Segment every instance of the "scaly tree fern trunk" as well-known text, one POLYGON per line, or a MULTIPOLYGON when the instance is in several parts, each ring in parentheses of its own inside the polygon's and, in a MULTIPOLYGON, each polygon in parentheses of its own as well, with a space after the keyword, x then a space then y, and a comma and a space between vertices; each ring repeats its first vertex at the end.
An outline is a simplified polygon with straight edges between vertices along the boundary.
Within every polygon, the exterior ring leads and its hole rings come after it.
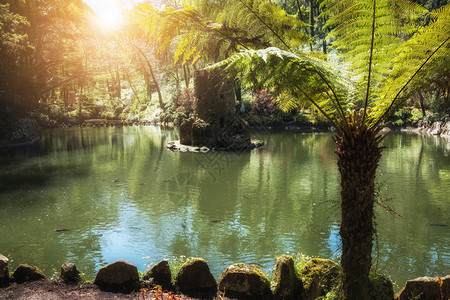
MULTIPOLYGON (((368 130, 365 125, 361 128, 351 128, 352 136, 344 132, 338 132, 335 141, 337 145, 338 167, 341 177, 341 221, 340 234, 342 241, 342 279, 339 299, 346 300, 360 300, 369 299, 369 284, 368 279, 371 266, 371 254, 374 230, 373 220, 374 214, 374 185, 376 172, 382 151, 380 144, 382 137, 378 135, 379 129, 368 130)), ((355 127, 350 122, 350 126, 355 127)))

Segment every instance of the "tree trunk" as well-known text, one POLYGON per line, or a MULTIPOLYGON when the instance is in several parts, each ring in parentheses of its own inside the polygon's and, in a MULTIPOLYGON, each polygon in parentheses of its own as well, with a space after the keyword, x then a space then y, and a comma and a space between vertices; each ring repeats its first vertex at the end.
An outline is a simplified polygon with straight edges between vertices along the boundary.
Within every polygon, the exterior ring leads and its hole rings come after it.
POLYGON ((129 84, 139 104, 140 104, 140 99, 136 89, 133 83, 133 82, 130 77, 129 72, 125 69, 124 68, 124 73, 129 84))
POLYGON ((189 80, 188 73, 186 69, 186 65, 183 65, 184 77, 185 83, 185 87, 188 88, 189 88, 189 80))
POLYGON ((310 29, 310 37, 312 41, 311 40, 310 45, 311 51, 313 51, 313 46, 315 34, 314 25, 315 27, 315 20, 314 15, 315 5, 314 1, 316 0, 310 0, 310 13, 309 17, 310 29))
POLYGON ((155 77, 152 66, 151 66, 150 62, 145 54, 140 48, 135 45, 133 45, 134 48, 138 50, 138 51, 141 55, 143 60, 144 60, 147 65, 149 69, 150 74, 155 86, 156 92, 157 90, 159 104, 161 109, 164 111, 165 111, 165 106, 162 99, 162 96, 159 85, 155 77))
POLYGON ((419 98, 419 102, 421 109, 422 113, 422 117, 425 118, 426 116, 426 112, 424 102, 425 101, 423 96, 421 92, 421 91, 418 92, 419 98))
POLYGON ((371 266, 371 254, 374 229, 373 223, 374 209, 374 184, 376 172, 382 149, 379 145, 382 139, 378 134, 380 130, 368 130, 364 127, 360 128, 355 127, 350 129, 354 136, 353 138, 342 132, 335 138, 337 146, 338 166, 341 177, 341 223, 340 234, 342 241, 342 280, 339 300, 360 300, 369 299, 368 279, 371 266))
POLYGON ((121 93, 121 83, 122 85, 121 80, 120 67, 121 66, 117 65, 116 73, 117 79, 117 98, 120 99, 121 99, 122 94, 121 93))
POLYGON ((146 87, 147 103, 150 103, 152 99, 152 89, 150 76, 144 66, 143 70, 144 78, 145 84, 146 82, 146 87))

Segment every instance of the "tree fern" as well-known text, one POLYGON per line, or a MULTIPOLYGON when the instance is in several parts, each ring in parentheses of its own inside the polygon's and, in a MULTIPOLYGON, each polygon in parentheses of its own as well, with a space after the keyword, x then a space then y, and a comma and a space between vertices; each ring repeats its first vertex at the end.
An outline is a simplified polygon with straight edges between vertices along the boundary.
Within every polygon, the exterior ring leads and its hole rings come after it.
POLYGON ((383 86, 380 90, 380 99, 374 103, 374 113, 378 115, 377 123, 399 106, 432 78, 438 76, 442 76, 450 73, 450 4, 430 13, 431 20, 429 25, 420 29, 415 35, 395 51, 394 57, 391 61, 393 68, 389 76, 382 82, 383 86))
POLYGON ((164 9, 156 10, 148 4, 141 4, 137 6, 130 19, 145 29, 152 41, 157 44, 158 52, 165 52, 171 45, 176 44, 175 55, 175 61, 184 63, 188 62, 195 63, 201 57, 213 62, 224 58, 240 49, 253 49, 264 48, 275 44, 286 48, 295 47, 307 40, 307 36, 299 29, 306 25, 294 16, 289 15, 274 3, 262 0, 247 0, 219 1, 212 3, 207 0, 190 1, 196 7, 186 4, 182 7, 168 7, 164 9), (217 9, 223 4, 226 9, 217 9), (285 41, 294 41, 288 46, 285 41))
POLYGON ((345 61, 349 71, 359 78, 357 82, 359 93, 360 105, 366 110, 370 102, 376 99, 377 95, 372 92, 389 72, 391 67, 390 59, 396 48, 405 41, 402 37, 410 35, 416 30, 419 14, 426 12, 418 5, 405 0, 394 1, 390 0, 365 0, 361 1, 345 0, 340 1, 326 0, 322 5, 328 9, 327 14, 331 16, 325 26, 331 29, 329 37, 334 39, 333 46, 340 54, 340 58, 345 61))
POLYGON ((271 46, 277 46, 286 50, 291 50, 308 41, 308 37, 301 29, 307 25, 293 15, 288 14, 276 4, 270 1, 260 0, 234 0, 229 2, 218 17, 218 21, 228 24, 233 27, 242 28, 248 28, 250 35, 257 36, 265 36, 271 46))
POLYGON ((344 300, 355 299, 369 299, 369 273, 371 266, 372 237, 375 230, 373 226, 374 206, 374 185, 376 172, 382 151, 380 143, 383 138, 380 134, 383 120, 392 113, 395 107, 402 104, 408 94, 421 87, 422 79, 448 73, 450 52, 450 10, 448 5, 430 14, 432 20, 426 26, 421 22, 427 11, 414 3, 403 0, 365 0, 361 1, 343 0, 326 0, 324 5, 328 8, 325 15, 330 18, 326 26, 331 29, 330 36, 334 39, 333 46, 340 54, 341 63, 346 67, 348 74, 339 73, 329 63, 307 53, 292 53, 273 48, 262 50, 248 50, 235 55, 215 66, 226 65, 238 75, 242 76, 247 84, 259 83, 277 92, 288 91, 298 99, 287 98, 280 105, 288 110, 302 101, 310 101, 337 127, 335 139, 337 146, 338 166, 341 177, 341 221, 340 234, 342 242, 342 279, 339 298, 344 300), (349 83, 341 78, 347 75, 349 83))
POLYGON ((238 76, 243 79, 243 83, 249 85, 257 84, 271 89, 275 94, 284 92, 288 92, 295 97, 291 97, 285 102, 278 103, 287 110, 298 106, 303 102, 310 102, 319 110, 336 126, 343 129, 346 127, 345 121, 345 115, 348 108, 348 102, 342 100, 347 98, 348 93, 351 89, 351 85, 350 81, 345 80, 343 74, 330 64, 325 61, 303 53, 293 53, 281 50, 277 48, 269 48, 262 50, 249 50, 241 52, 211 67, 214 68, 226 65, 228 70, 232 72, 233 76, 238 76))

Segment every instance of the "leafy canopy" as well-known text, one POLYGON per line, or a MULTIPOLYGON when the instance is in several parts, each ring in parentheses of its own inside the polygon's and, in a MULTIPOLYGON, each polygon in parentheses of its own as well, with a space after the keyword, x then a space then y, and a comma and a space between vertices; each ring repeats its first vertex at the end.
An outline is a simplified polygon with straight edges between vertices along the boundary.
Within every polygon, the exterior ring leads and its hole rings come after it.
POLYGON ((130 15, 130 21, 144 30, 150 42, 156 45, 159 53, 164 53, 174 48, 175 63, 181 62, 194 64, 201 58, 211 62, 216 62, 227 57, 241 49, 259 49, 280 44, 286 49, 294 48, 308 39, 301 29, 305 24, 294 16, 288 14, 277 5, 266 0, 233 0, 231 1, 194 1, 193 6, 186 4, 182 6, 169 6, 162 9, 157 9, 148 4, 139 4, 130 15))
POLYGON ((275 91, 288 91, 294 96, 279 104, 287 110, 305 101, 311 102, 340 130, 352 137, 354 129, 378 127, 387 116, 407 99, 407 95, 417 89, 427 76, 432 76, 442 68, 448 68, 450 28, 450 4, 430 13, 418 5, 406 0, 366 0, 362 1, 344 0, 328 0, 323 2, 323 8, 328 19, 326 26, 331 30, 329 36, 334 39, 333 46, 339 54, 340 67, 333 66, 330 62, 311 53, 297 52, 293 53, 274 48, 255 51, 251 50, 243 51, 212 67, 226 65, 251 85, 258 81, 262 82, 275 91), (358 119, 353 114, 356 109, 361 109, 358 119), (349 124, 357 119, 359 123, 356 127, 349 124))

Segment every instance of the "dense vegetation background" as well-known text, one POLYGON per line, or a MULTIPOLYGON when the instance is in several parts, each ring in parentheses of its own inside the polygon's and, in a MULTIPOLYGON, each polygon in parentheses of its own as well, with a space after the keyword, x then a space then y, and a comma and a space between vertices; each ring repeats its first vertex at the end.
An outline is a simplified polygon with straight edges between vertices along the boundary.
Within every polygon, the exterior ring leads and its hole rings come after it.
POLYGON ((450 77, 450 5, 445 1, 428 1, 421 4, 406 0, 339 0, 276 2, 261 0, 194 0, 190 3, 176 2, 151 2, 137 4, 127 15, 126 22, 115 28, 102 26, 92 9, 80 0, 66 1, 57 0, 29 1, 23 0, 1 3, 1 96, 2 134, 7 137, 10 128, 31 126, 22 120, 36 120, 45 125, 82 122, 87 119, 109 118, 136 121, 181 121, 191 116, 193 107, 192 78, 194 71, 212 65, 234 75, 237 111, 256 124, 299 123, 326 123, 334 125, 341 187, 341 219, 340 234, 342 245, 340 299, 367 299, 369 294, 369 276, 374 233, 375 177, 383 149, 381 132, 385 122, 400 124, 417 122, 421 117, 426 122, 447 119, 449 111, 450 77))
MULTIPOLYGON (((336 60, 336 49, 330 48, 333 38, 327 36, 331 28, 323 26, 327 20, 322 1, 281 0, 274 2, 259 0, 210 1, 200 0, 187 3, 181 1, 149 2, 138 5, 130 12, 121 27, 109 28, 99 23, 95 12, 81 0, 60 1, 56 0, 28 0, 16 1, 0 0, 0 105, 1 135, 5 137, 17 123, 16 119, 26 116, 38 121, 41 126, 72 124, 88 119, 121 119, 134 122, 169 121, 179 122, 191 114, 193 106, 192 78, 194 71, 225 58, 243 49, 258 49, 275 46, 285 50, 313 51, 318 56, 329 53, 329 60, 336 60)), ((281 110, 276 103, 278 98, 291 96, 281 94, 275 97, 269 89, 255 81, 253 87, 239 89, 237 103, 238 112, 245 114, 252 124, 274 125, 283 123, 312 124, 327 123, 325 119, 307 103, 288 110, 281 110)), ((440 70, 433 79, 426 82, 421 90, 411 95, 406 109, 400 109, 389 119, 392 124, 400 125, 417 123, 421 119, 428 121, 442 120, 450 111, 449 99, 450 75, 448 63, 446 69, 440 70)), ((417 1, 428 10, 438 9, 449 2, 445 0, 417 1)), ((418 22, 429 22, 423 12, 421 18, 418 22)), ((405 19, 405 26, 412 21, 405 19)))

